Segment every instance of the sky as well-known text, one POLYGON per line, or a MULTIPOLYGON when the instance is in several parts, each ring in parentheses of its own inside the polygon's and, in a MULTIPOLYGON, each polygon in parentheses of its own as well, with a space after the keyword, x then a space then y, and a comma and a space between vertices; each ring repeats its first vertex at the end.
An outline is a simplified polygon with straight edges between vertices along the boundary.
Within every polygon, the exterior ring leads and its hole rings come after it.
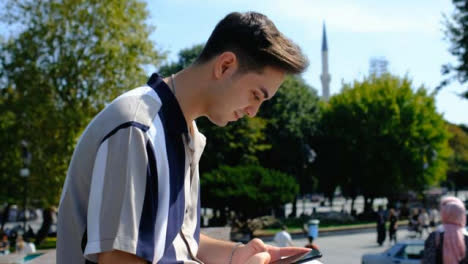
MULTIPOLYGON (((371 58, 382 57, 389 61, 388 69, 390 73, 400 76, 408 76, 413 82, 415 88, 423 85, 431 92, 443 79, 440 70, 442 65, 449 62, 454 63, 456 59, 448 51, 450 44, 443 36, 443 14, 450 15, 453 11, 452 0, 400 0, 386 1, 364 0, 249 0, 161 0, 155 1, 147 0, 150 17, 148 23, 156 27, 151 37, 159 50, 167 52, 169 61, 175 61, 180 50, 206 41, 216 24, 227 14, 234 11, 256 11, 268 16, 281 32, 300 46, 310 62, 309 69, 301 76, 322 95, 320 82, 321 64, 322 26, 325 21, 328 41, 329 71, 331 75, 330 91, 331 95, 339 93, 343 82, 349 83, 355 80, 360 80, 369 73, 369 62, 371 58)), ((468 101, 457 96, 465 89, 455 81, 436 95, 437 110, 451 123, 468 125, 468 101)))

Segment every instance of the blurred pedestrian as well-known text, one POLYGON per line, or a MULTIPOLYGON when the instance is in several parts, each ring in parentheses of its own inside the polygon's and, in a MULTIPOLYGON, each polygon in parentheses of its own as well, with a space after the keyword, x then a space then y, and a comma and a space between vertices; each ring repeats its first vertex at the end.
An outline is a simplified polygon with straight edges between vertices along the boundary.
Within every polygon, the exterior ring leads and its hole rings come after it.
POLYGON ((468 263, 468 259, 466 256, 468 241, 468 237, 465 229, 466 219, 466 210, 464 204, 458 198, 450 197, 452 199, 441 203, 440 214, 441 212, 442 227, 430 234, 426 240, 422 262, 424 264, 434 264, 438 263, 449 264, 464 264, 468 263))
POLYGON ((10 244, 8 238, 9 237, 5 234, 2 235, 2 240, 0 242, 0 255, 7 255, 11 252, 9 250, 10 248, 10 244))
POLYGON ((35 243, 30 242, 29 238, 25 238, 24 240, 22 235, 19 235, 16 241, 16 252, 19 254, 26 255, 37 252, 36 251, 36 248, 34 244, 35 243))
POLYGON ((408 228, 410 232, 414 232, 415 236, 420 234, 420 225, 418 220, 419 218, 419 211, 417 208, 413 208, 409 216, 409 223, 408 228))
POLYGON ((315 250, 319 250, 318 246, 313 242, 314 238, 313 236, 308 236, 308 242, 309 240, 308 244, 305 245, 306 248, 315 249, 315 250))
POLYGON ((438 211, 437 208, 433 207, 433 208, 429 210, 429 223, 431 231, 431 232, 435 230, 436 226, 439 224, 440 220, 440 216, 438 211))
POLYGON ((377 243, 381 246, 384 242, 386 238, 386 231, 385 226, 386 220, 385 213, 382 206, 381 205, 378 207, 377 216, 377 220, 376 218, 377 226, 377 243))
POLYGON ((418 221, 420 228, 420 237, 422 237, 425 233, 429 234, 429 227, 430 221, 429 216, 426 210, 427 209, 421 208, 419 211, 418 221))
POLYGON ((394 209, 392 207, 389 211, 389 227, 388 231, 389 235, 389 242, 392 243, 392 240, 395 244, 397 241, 397 240, 398 216, 394 209))
POLYGON ((282 231, 279 232, 275 234, 274 240, 279 247, 284 247, 293 246, 291 235, 287 232, 287 227, 283 225, 282 227, 282 231))

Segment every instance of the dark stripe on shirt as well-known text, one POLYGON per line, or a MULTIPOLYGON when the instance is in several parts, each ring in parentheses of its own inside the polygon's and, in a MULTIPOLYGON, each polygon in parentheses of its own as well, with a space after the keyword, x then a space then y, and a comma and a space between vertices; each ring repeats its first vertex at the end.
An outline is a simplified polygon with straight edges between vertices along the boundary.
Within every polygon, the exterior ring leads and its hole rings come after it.
POLYGON ((168 248, 167 247, 162 258, 159 262, 158 260, 158 264, 174 264, 174 263, 178 264, 182 264, 185 262, 181 261, 177 261, 176 259, 175 248, 173 244, 168 248))
POLYGON ((164 131, 169 170, 169 180, 170 188, 169 201, 168 224, 166 232, 165 251, 162 258, 162 263, 172 263, 176 262, 176 257, 173 243, 181 228, 184 220, 185 200, 184 186, 185 172, 185 148, 183 140, 183 135, 188 133, 187 123, 177 100, 167 85, 157 74, 153 74, 147 84, 153 88, 161 100, 162 104, 158 114, 160 118, 164 131))
POLYGON ((142 214, 140 220, 136 255, 148 261, 152 262, 154 258, 155 236, 155 227, 158 205, 158 178, 156 160, 154 150, 149 140, 146 145, 146 150, 148 159, 148 163, 146 179, 146 186, 144 202, 142 210, 142 214))
POLYGON ((168 218, 170 222, 167 228, 166 239, 166 248, 170 246, 181 229, 184 217, 185 203, 184 183, 185 173, 184 174, 185 166, 185 150, 182 138, 182 134, 174 133, 169 133, 166 129, 165 123, 172 118, 166 118, 169 114, 165 111, 164 104, 159 114, 165 131, 166 150, 169 164, 170 193, 169 200, 169 209, 168 218))
POLYGON ((115 134, 118 130, 126 128, 131 126, 136 127, 140 129, 144 132, 148 131, 149 127, 145 125, 138 122, 132 121, 128 122, 127 122, 120 125, 115 128, 110 132, 102 139, 101 143, 103 142, 110 137, 115 134))

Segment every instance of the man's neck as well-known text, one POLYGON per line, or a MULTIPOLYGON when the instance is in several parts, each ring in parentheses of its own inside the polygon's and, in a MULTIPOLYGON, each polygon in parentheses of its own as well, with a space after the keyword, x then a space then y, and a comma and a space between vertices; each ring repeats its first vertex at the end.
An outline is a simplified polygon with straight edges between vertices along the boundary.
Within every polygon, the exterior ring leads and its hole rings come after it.
POLYGON ((207 87, 203 86, 209 81, 204 79, 204 69, 200 66, 191 66, 173 75, 174 81, 169 77, 165 78, 164 80, 171 88, 179 104, 187 124, 188 128, 192 136, 194 130, 192 122, 197 118, 204 115, 204 108, 206 96, 203 94, 207 87))

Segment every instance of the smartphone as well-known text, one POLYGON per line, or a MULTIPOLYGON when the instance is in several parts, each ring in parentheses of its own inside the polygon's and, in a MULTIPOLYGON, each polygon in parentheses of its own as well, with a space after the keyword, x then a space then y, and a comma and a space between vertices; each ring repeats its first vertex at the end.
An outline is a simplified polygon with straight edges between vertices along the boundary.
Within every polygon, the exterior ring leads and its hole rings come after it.
POLYGON ((283 264, 306 263, 315 259, 321 258, 322 256, 321 252, 319 250, 313 249, 307 253, 303 253, 287 257, 281 259, 271 263, 272 264, 283 264))

